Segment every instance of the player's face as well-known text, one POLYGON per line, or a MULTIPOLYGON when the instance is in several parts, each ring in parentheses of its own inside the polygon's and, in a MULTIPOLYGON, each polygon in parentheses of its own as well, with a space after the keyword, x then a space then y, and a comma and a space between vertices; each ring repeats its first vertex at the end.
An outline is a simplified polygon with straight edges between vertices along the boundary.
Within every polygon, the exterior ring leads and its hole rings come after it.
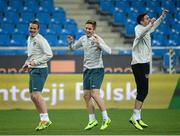
POLYGON ((89 38, 90 37, 94 34, 94 28, 92 24, 87 24, 85 26, 86 34, 89 38))
POLYGON ((29 32, 31 37, 37 36, 35 35, 38 33, 39 29, 37 24, 30 23, 29 26, 29 32))
POLYGON ((150 19, 148 15, 145 15, 142 22, 143 22, 143 25, 146 26, 149 24, 151 19, 150 19))

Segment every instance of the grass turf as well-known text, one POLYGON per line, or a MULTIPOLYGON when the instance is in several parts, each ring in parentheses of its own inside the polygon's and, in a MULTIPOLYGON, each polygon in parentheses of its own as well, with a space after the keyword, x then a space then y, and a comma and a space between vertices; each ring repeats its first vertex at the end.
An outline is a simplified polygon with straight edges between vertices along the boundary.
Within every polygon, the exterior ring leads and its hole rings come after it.
POLYGON ((36 133, 35 128, 38 123, 39 117, 35 110, 8 110, 0 111, 0 135, 57 135, 180 135, 180 110, 165 109, 147 110, 143 110, 142 115, 143 113, 143 120, 150 126, 142 131, 140 131, 134 128, 128 121, 131 115, 132 110, 109 109, 108 112, 110 117, 112 121, 109 128, 103 131, 99 129, 101 125, 101 114, 98 110, 96 113, 99 125, 91 130, 85 132, 84 128, 87 123, 88 116, 86 110, 49 110, 49 115, 53 123, 50 127, 45 130, 37 132, 36 133))

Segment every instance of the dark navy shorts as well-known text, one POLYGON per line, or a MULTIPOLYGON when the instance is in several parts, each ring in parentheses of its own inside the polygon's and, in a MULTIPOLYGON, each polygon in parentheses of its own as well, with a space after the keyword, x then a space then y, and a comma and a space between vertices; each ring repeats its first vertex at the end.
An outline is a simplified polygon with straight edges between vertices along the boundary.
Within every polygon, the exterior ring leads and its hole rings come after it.
POLYGON ((46 79, 48 75, 48 68, 32 68, 29 73, 30 77, 29 82, 29 89, 30 93, 34 91, 38 91, 42 92, 46 79))
POLYGON ((94 69, 86 69, 83 74, 83 89, 85 90, 100 89, 104 76, 104 68, 98 68, 94 69))

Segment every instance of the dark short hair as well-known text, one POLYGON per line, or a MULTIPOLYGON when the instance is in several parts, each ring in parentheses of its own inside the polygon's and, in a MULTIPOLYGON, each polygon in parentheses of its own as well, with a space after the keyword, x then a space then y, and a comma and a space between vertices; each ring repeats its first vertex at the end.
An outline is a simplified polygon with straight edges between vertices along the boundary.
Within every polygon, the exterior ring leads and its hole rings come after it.
POLYGON ((137 23, 140 24, 142 23, 139 23, 143 20, 145 15, 147 15, 147 13, 141 13, 143 14, 139 14, 137 17, 137 23))
POLYGON ((96 21, 92 20, 88 20, 85 24, 92 24, 94 28, 95 30, 96 28, 96 21))
POLYGON ((40 27, 39 23, 40 22, 36 20, 32 20, 32 22, 31 20, 29 24, 32 23, 32 24, 36 24, 38 27, 39 28, 40 27))

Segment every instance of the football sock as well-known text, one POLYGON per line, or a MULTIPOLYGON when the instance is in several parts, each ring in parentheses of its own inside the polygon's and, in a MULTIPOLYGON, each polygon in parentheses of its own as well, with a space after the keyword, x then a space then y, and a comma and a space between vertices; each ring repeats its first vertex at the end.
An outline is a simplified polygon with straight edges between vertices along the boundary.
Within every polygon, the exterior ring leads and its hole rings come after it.
POLYGON ((49 121, 48 113, 40 113, 40 120, 43 121, 49 121))

